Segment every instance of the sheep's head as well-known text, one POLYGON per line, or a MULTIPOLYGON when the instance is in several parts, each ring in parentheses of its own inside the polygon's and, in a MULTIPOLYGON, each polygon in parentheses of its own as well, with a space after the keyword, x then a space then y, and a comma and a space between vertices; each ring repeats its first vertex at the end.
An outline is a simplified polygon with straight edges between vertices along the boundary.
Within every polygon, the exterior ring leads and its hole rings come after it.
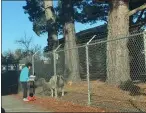
POLYGON ((60 86, 64 86, 65 80, 63 76, 61 75, 57 75, 57 84, 60 86))
POLYGON ((61 75, 57 75, 57 80, 63 80, 64 82, 64 77, 61 75))

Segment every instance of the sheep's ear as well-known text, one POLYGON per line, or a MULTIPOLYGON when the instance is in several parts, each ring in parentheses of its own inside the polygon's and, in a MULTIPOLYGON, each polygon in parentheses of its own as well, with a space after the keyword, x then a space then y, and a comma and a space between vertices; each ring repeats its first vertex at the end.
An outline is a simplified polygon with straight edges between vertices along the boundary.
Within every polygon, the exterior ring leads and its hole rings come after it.
POLYGON ((58 78, 61 76, 57 75, 57 79, 58 78))
POLYGON ((63 77, 64 76, 60 75, 60 78, 63 79, 63 77))

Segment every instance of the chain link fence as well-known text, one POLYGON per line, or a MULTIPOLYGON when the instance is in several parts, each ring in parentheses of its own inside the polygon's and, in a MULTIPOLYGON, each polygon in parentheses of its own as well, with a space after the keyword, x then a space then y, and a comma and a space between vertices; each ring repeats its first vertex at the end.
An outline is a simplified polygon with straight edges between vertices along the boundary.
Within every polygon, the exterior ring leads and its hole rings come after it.
POLYGON ((32 74, 35 74, 37 78, 37 79, 41 78, 45 78, 48 82, 49 80, 50 79, 53 74, 54 76, 54 66, 53 68, 54 64, 54 59, 53 52, 45 53, 44 54, 43 50, 40 50, 36 52, 32 57, 32 63, 33 67, 32 70, 32 74))
POLYGON ((139 111, 146 111, 146 82, 145 84, 146 78, 146 32, 142 33, 132 34, 127 37, 117 38, 114 40, 107 40, 107 37, 105 35, 101 36, 96 36, 92 37, 89 41, 84 42, 84 44, 77 45, 76 47, 67 49, 63 45, 59 45, 57 49, 48 53, 39 52, 33 55, 33 60, 34 72, 38 78, 45 78, 48 82, 50 77, 54 75, 62 75, 66 78, 70 78, 69 81, 74 81, 78 79, 82 79, 78 82, 73 82, 72 85, 66 83, 65 88, 66 93, 65 96, 60 98, 64 100, 71 101, 85 105, 97 106, 105 109, 113 109, 117 111, 132 111, 130 112, 139 111), (107 79, 111 79, 111 81, 116 81, 116 79, 122 80, 127 79, 126 75, 129 71, 129 77, 132 81, 127 82, 116 88, 114 85, 108 85, 107 79), (128 66, 126 69, 124 66, 128 66), (127 70, 123 71, 124 67, 125 69, 127 70), (120 76, 116 76, 117 73, 120 76), (116 45, 119 44, 119 46, 116 45))

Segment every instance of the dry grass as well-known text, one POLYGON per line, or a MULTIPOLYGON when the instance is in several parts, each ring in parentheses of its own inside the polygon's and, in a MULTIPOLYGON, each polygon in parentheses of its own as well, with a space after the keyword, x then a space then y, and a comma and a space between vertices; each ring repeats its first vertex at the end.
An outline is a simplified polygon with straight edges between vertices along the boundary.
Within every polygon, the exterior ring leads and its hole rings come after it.
MULTIPOLYGON (((106 83, 99 81, 92 81, 91 84, 91 98, 92 106, 97 107, 97 106, 106 109, 106 108, 110 109, 110 108, 115 110, 122 111, 146 111, 146 91, 139 95, 134 96, 130 96, 130 92, 121 90, 117 87, 108 85, 106 83)), ((87 82, 85 81, 78 84, 73 84, 71 85, 72 86, 66 85, 65 89, 68 93, 64 97, 60 98, 63 100, 70 101, 77 103, 81 103, 79 104, 86 105, 87 103, 87 82)), ((141 84, 143 83, 137 85, 142 89, 146 89, 146 84, 141 84)))
MULTIPOLYGON (((39 97, 35 103, 40 104, 39 101, 44 101, 43 104, 44 102, 47 106, 50 106, 54 109, 60 110, 63 112, 80 112, 78 111, 100 112, 104 111, 108 112, 116 111, 123 112, 127 111, 128 112, 141 111, 145 111, 146 113, 146 84, 140 83, 142 84, 138 84, 139 87, 145 90, 144 91, 142 94, 134 96, 130 96, 130 92, 121 90, 117 87, 108 85, 106 83, 99 81, 92 81, 91 84, 91 99, 92 107, 87 107, 87 101, 88 97, 87 92, 88 91, 87 86, 87 82, 85 81, 83 81, 79 83, 66 84, 65 89, 66 93, 64 97, 61 97, 57 100, 53 98, 47 96, 41 96, 37 93, 41 91, 41 88, 36 89, 36 94, 39 97)), ((42 105, 45 106, 44 104, 42 105)))

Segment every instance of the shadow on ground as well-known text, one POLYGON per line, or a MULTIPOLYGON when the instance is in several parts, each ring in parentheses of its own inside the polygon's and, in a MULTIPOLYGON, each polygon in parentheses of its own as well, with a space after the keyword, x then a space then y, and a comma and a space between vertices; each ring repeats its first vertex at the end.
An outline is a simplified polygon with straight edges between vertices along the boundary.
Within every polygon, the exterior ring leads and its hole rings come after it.
POLYGON ((128 91, 132 97, 133 96, 144 95, 146 96, 145 91, 143 90, 146 90, 141 88, 137 85, 133 83, 135 82, 128 80, 130 81, 127 81, 121 84, 119 87, 120 88, 125 91, 128 91))

